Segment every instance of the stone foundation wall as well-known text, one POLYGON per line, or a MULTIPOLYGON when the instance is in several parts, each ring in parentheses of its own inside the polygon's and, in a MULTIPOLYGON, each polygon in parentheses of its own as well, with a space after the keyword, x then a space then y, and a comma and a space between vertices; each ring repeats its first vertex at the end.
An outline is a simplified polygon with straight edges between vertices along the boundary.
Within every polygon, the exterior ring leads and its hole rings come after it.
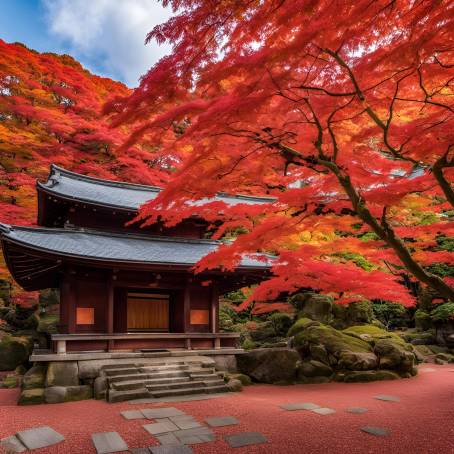
MULTIPOLYGON (((120 359, 106 359, 71 361, 53 361, 36 363, 24 376, 22 384, 22 390, 18 405, 47 404, 89 399, 93 398, 100 399, 106 399, 107 382, 106 378, 102 373, 103 366, 111 365, 146 364, 160 363, 169 360, 169 356, 165 358, 142 358, 120 359)), ((227 354, 225 355, 204 355, 204 357, 214 361, 217 370, 232 373, 237 372, 237 363, 235 354, 227 354)), ((171 357, 175 361, 183 361, 185 357, 171 357)))

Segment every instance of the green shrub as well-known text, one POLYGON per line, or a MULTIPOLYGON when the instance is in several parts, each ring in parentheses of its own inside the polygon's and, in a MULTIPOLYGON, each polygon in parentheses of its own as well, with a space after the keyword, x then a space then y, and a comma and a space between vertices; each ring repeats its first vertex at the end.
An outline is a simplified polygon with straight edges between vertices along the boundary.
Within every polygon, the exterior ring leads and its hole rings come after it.
POLYGON ((247 338, 243 341, 242 346, 242 348, 246 350, 255 349, 257 344, 249 338, 247 338))
POLYGON ((283 313, 273 313, 269 318, 270 321, 276 335, 276 336, 285 337, 287 333, 292 325, 293 321, 291 317, 287 314, 283 313))
POLYGON ((384 301, 373 302, 373 312, 375 316, 384 326, 387 329, 398 326, 403 324, 406 313, 405 307, 400 304, 396 303, 392 303, 384 301))
POLYGON ((437 322, 446 322, 446 321, 454 319, 454 303, 445 303, 439 305, 432 311, 431 315, 432 321, 437 322))
POLYGON ((426 331, 432 328, 432 322, 430 314, 422 310, 418 309, 415 313, 414 317, 415 319, 415 324, 416 328, 420 331, 426 331))

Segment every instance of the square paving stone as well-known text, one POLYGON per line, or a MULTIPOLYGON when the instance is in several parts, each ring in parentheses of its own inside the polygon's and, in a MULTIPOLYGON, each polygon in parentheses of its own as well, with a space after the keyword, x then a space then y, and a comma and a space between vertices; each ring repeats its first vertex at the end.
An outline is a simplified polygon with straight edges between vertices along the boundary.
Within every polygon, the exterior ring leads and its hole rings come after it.
POLYGON ((173 433, 164 433, 166 434, 156 435, 156 437, 161 445, 176 445, 181 444, 178 439, 173 433))
POLYGON ((27 448, 21 443, 17 437, 13 435, 9 437, 1 439, 0 442, 0 446, 8 453, 20 453, 26 451, 27 448))
POLYGON ((260 433, 256 432, 246 432, 242 433, 239 433, 232 435, 225 436, 224 439, 231 447, 236 448, 251 445, 266 443, 267 439, 260 433))
POLYGON ((368 410, 367 408, 361 407, 352 407, 345 410, 349 413, 358 414, 362 414, 367 412, 368 410))
POLYGON ((210 429, 208 427, 202 426, 203 427, 180 430, 173 432, 174 435, 179 438, 184 437, 195 435, 197 436, 202 435, 214 435, 214 432, 210 429))
POLYGON ((200 423, 193 419, 192 420, 186 419, 188 420, 183 420, 173 421, 174 424, 180 429, 190 429, 194 428, 203 427, 200 423))
POLYGON ((193 450, 189 447, 184 445, 167 445, 165 446, 156 446, 150 447, 150 450, 152 454, 192 454, 193 450))
POLYGON ((150 454, 151 451, 147 448, 133 448, 132 450, 131 448, 129 452, 132 454, 150 454))
POLYGON ((375 399, 384 401, 395 402, 399 402, 400 400, 400 398, 396 396, 388 395, 379 395, 375 396, 375 399))
POLYGON ((332 414, 336 412, 334 409, 324 407, 322 408, 317 408, 312 410, 312 412, 316 413, 320 415, 327 415, 332 414))
POLYGON ((280 408, 282 408, 288 411, 303 410, 313 410, 319 408, 320 408, 320 406, 316 404, 308 402, 304 402, 306 403, 293 403, 281 405, 280 408))
POLYGON ((26 448, 31 450, 50 446, 61 442, 65 440, 64 436, 60 434, 50 427, 44 426, 36 428, 23 431, 17 432, 16 436, 19 440, 26 448))
POLYGON ((390 435, 389 434, 389 430, 384 428, 374 427, 370 426, 366 426, 361 428, 362 431, 370 434, 376 436, 381 436, 381 437, 390 435))
POLYGON ((181 416, 186 414, 184 412, 173 407, 163 407, 165 408, 149 409, 145 409, 141 410, 142 414, 148 419, 153 419, 168 418, 174 416, 181 416))
POLYGON ((239 424, 239 421, 235 418, 230 416, 226 416, 224 417, 210 417, 205 419, 205 420, 209 426, 214 427, 220 427, 239 424))
POLYGON ((140 419, 144 419, 145 417, 141 411, 139 410, 129 410, 127 411, 123 411, 119 413, 126 419, 129 420, 140 419))
POLYGON ((106 454, 115 452, 119 452, 128 450, 127 445, 120 435, 116 432, 106 432, 104 433, 96 433, 92 434, 92 440, 95 448, 98 454, 106 454))
POLYGON ((144 425, 143 428, 148 431, 151 435, 153 435, 170 432, 175 431, 179 429, 176 425, 169 420, 165 421, 163 421, 155 423, 144 425))

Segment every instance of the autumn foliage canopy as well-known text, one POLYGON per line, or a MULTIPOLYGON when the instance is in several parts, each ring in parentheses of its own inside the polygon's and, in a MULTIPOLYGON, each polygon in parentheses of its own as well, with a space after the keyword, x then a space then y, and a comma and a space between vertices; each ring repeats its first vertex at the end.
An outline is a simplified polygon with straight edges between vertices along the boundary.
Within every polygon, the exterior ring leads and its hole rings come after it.
POLYGON ((203 259, 197 266, 197 271, 218 266, 233 267, 241 255, 264 251, 278 254, 271 278, 258 286, 251 298, 264 301, 308 287, 334 295, 339 303, 376 298, 412 305, 415 299, 403 282, 432 287, 443 300, 454 299, 453 276, 454 254, 452 250, 454 194, 452 184, 454 173, 454 4, 446 0, 411 1, 327 0, 167 0, 176 13, 172 19, 152 30, 147 39, 173 44, 173 52, 153 66, 133 93, 125 97, 122 93, 106 106, 115 127, 135 129, 123 146, 125 150, 140 143, 154 144, 162 159, 172 157, 181 164, 160 196, 143 207, 138 220, 146 225, 160 218, 173 225, 195 211, 190 201, 213 196, 217 191, 272 196, 274 200, 258 205, 239 204, 231 207, 217 201, 197 207, 198 213, 210 221, 216 238, 237 236, 236 240, 203 259))
MULTIPOLYGON (((122 84, 109 79, 92 75, 69 55, 41 54, 19 44, 8 44, 0 39, 0 222, 24 225, 36 224, 36 179, 45 180, 52 162, 77 172, 114 180, 132 181, 147 184, 164 184, 167 178, 169 165, 165 171, 161 162, 156 160, 152 148, 142 145, 119 151, 119 145, 125 141, 130 131, 125 127, 112 130, 107 119, 101 115, 102 106, 112 96, 129 96, 130 90, 122 84)), ((27 299, 33 300, 36 296, 14 289, 15 302, 23 302, 27 299)), ((5 267, 0 263, 0 279, 10 279, 5 267)))

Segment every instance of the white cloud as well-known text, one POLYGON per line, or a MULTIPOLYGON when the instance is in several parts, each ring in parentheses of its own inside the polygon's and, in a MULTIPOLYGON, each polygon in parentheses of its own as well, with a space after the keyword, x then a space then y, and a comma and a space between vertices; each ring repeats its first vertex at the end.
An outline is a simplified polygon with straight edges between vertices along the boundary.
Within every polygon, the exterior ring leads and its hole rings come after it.
POLYGON ((155 0, 43 0, 50 34, 69 47, 68 52, 93 71, 124 81, 127 85, 134 87, 138 85, 138 79, 160 58, 169 51, 169 47, 159 46, 153 42, 145 46, 144 42, 146 35, 155 25, 165 21, 170 16, 171 11, 166 10, 155 0))

